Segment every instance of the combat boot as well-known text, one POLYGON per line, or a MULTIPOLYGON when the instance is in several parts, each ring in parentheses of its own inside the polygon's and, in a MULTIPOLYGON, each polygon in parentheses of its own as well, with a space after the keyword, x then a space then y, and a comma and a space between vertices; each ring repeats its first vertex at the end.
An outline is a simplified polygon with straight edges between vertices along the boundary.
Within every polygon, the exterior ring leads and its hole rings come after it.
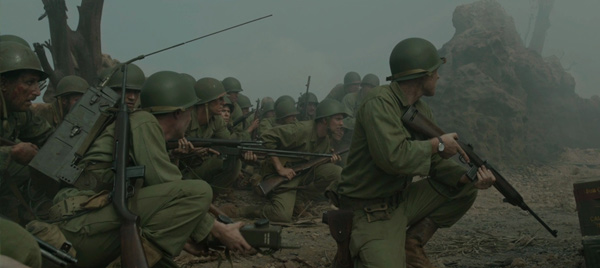
POLYGON ((438 227, 430 218, 425 218, 411 226, 407 231, 405 244, 406 260, 407 268, 433 268, 433 266, 427 257, 423 248, 436 231, 437 231, 438 227))

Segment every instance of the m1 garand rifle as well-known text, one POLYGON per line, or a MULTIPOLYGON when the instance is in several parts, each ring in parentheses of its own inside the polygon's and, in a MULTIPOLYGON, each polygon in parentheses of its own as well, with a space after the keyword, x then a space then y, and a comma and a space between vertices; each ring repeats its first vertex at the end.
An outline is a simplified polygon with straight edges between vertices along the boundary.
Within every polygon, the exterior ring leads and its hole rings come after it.
MULTIPOLYGON (((290 180, 283 176, 276 174, 265 179, 261 181, 258 185, 259 194, 266 196, 282 184, 290 180)), ((330 162, 331 158, 333 154, 328 155, 322 156, 304 163, 294 165, 290 167, 297 175, 320 165, 330 162)), ((349 148, 333 153, 339 155, 348 152, 349 148)))
MULTIPOLYGON (((258 102, 257 104, 257 108, 253 111, 247 113, 241 117, 237 119, 233 122, 232 127, 235 127, 246 120, 252 115, 254 115, 254 119, 257 119, 258 113, 258 102)), ((258 99, 257 102, 259 101, 258 99)))
POLYGON ((304 110, 302 115, 305 120, 308 119, 308 96, 310 84, 311 78, 311 77, 309 74, 306 86, 306 91, 304 95, 304 110))
MULTIPOLYGON (((473 181, 477 179, 476 174, 478 168, 484 165, 492 172, 496 179, 496 182, 492 185, 505 197, 504 201, 519 207, 524 210, 529 212, 548 232, 555 237, 557 237, 557 231, 550 228, 524 201, 522 196, 519 193, 488 161, 484 160, 478 155, 474 151, 471 145, 457 139, 458 143, 470 159, 469 167, 470 166, 467 176, 473 181)), ((418 112, 419 111, 412 105, 402 117, 402 122, 408 126, 411 129, 429 138, 434 138, 445 134, 445 132, 438 127, 430 120, 418 112)))
MULTIPOLYGON (((113 191, 111 194, 112 202, 117 213, 123 219, 120 230, 121 246, 121 263, 122 267, 149 267, 141 241, 138 225, 139 217, 131 212, 127 205, 127 198, 134 196, 134 186, 131 184, 130 179, 144 177, 144 166, 127 167, 129 146, 128 136, 130 131, 129 113, 125 101, 127 78, 127 65, 155 54, 225 31, 259 20, 272 16, 269 15, 240 24, 218 31, 178 44, 147 54, 136 57, 122 64, 121 69, 123 73, 123 80, 121 96, 115 122, 115 146, 114 165, 115 175, 113 191)), ((111 76, 119 69, 115 68, 111 74, 101 83, 101 87, 104 86, 111 76)))

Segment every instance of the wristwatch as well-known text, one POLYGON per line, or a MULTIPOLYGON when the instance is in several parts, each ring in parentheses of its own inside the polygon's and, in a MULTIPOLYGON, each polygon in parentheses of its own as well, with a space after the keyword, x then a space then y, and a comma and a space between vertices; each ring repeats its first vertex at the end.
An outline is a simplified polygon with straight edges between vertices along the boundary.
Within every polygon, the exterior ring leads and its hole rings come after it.
POLYGON ((439 141, 438 146, 438 152, 443 152, 445 148, 445 146, 441 138, 442 137, 437 137, 439 141))

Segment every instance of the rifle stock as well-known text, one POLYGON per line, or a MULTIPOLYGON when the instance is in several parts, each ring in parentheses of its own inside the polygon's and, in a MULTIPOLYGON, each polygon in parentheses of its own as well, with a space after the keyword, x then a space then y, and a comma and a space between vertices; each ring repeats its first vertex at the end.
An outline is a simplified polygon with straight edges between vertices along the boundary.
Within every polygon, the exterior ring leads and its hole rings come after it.
MULTIPOLYGON (((471 166, 471 170, 467 174, 471 180, 476 180, 476 176, 474 174, 478 168, 484 165, 494 174, 496 181, 493 185, 505 198, 504 201, 519 207, 524 210, 529 212, 543 227, 555 237, 557 237, 557 231, 550 228, 525 202, 521 195, 492 165, 475 153, 471 145, 461 141, 457 141, 460 146, 466 153, 470 160, 469 166, 471 166)), ((411 129, 429 138, 434 138, 445 134, 445 132, 424 116, 420 114, 418 110, 412 105, 402 117, 402 122, 408 126, 411 129)))
MULTIPOLYGON (((261 181, 257 187, 261 190, 257 192, 261 195, 266 196, 279 186, 289 180, 287 178, 279 175, 275 175, 267 178, 261 181)), ((310 169, 317 166, 324 164, 330 161, 330 157, 321 157, 307 162, 292 166, 291 169, 297 174, 310 169)), ((348 148, 335 153, 336 154, 343 154, 349 151, 349 148, 348 148)))

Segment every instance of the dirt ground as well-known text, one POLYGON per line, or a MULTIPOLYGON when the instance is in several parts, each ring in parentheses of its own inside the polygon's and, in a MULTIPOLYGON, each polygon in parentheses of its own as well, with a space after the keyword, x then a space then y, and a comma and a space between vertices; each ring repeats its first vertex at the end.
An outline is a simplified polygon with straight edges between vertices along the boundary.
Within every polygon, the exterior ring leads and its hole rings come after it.
MULTIPOLYGON (((517 207, 502 202, 502 196, 493 188, 481 192, 472 209, 456 224, 452 228, 439 230, 425 248, 435 265, 439 267, 583 267, 581 236, 573 192, 573 183, 584 178, 600 178, 600 149, 568 149, 557 163, 546 165, 528 165, 499 168, 500 173, 519 191, 530 208, 535 212, 553 229, 558 230, 558 237, 554 238, 529 214, 517 207)), ((320 223, 320 212, 330 209, 327 203, 313 204, 307 210, 315 217, 303 217, 290 226, 284 228, 282 234, 285 244, 301 247, 294 249, 283 249, 275 252, 244 256, 233 255, 231 265, 224 259, 220 267, 257 267, 278 268, 313 267, 330 267, 335 251, 335 244, 325 224, 320 223)), ((183 252, 175 261, 183 267, 219 267, 219 261, 217 257, 205 258, 198 258, 183 252)), ((239 205, 248 204, 259 204, 264 201, 249 191, 235 191, 239 205)), ((215 251, 215 255, 223 257, 225 252, 215 251)))

